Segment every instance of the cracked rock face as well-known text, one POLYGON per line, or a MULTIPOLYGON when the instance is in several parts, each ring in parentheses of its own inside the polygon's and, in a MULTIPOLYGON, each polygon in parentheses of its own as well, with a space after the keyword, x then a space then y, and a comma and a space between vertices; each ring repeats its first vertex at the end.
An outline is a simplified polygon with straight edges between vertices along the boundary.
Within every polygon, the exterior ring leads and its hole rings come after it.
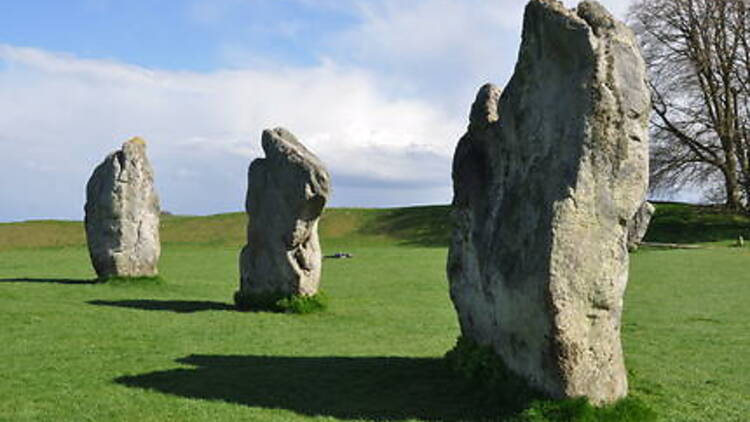
POLYGON ((462 335, 481 344, 491 345, 509 369, 526 379, 530 385, 555 398, 586 396, 596 404, 612 402, 627 395, 627 380, 620 339, 620 322, 628 274, 627 225, 644 201, 648 182, 648 124, 650 103, 645 67, 636 41, 630 30, 594 1, 586 1, 571 11, 555 0, 531 0, 525 10, 522 45, 513 77, 503 92, 492 84, 482 87, 472 108, 468 130, 458 143, 453 162, 454 199, 453 204, 454 229, 447 265, 452 300, 458 314, 462 335))
POLYGON ((318 235, 319 218, 330 195, 330 177, 323 163, 288 131, 282 128, 263 131, 262 146, 266 157, 254 160, 249 167, 246 206, 249 220, 247 228, 247 244, 242 250, 240 256, 240 295, 266 294, 311 295, 317 293, 320 281, 322 258, 318 235))
POLYGON ((154 276, 158 274, 158 262, 160 254, 159 225, 160 204, 154 186, 154 175, 146 154, 146 144, 141 138, 133 138, 123 144, 122 149, 109 154, 101 164, 97 166, 87 184, 85 211, 85 225, 88 247, 93 266, 99 278, 103 279, 116 276, 125 277, 154 276))

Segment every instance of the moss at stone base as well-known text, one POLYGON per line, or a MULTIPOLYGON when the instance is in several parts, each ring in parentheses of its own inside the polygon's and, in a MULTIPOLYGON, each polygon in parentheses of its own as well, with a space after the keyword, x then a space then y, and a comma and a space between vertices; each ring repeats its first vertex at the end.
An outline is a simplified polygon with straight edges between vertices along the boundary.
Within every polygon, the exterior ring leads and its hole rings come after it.
POLYGON ((101 283, 116 284, 162 284, 166 281, 160 276, 139 276, 135 277, 113 276, 107 277, 101 277, 96 280, 101 283))
POLYGON ((445 354, 445 360, 449 367, 461 377, 469 382, 471 388, 477 389, 487 405, 505 420, 520 422, 597 422, 648 422, 657 420, 655 412, 639 399, 628 397, 606 406, 600 407, 593 406, 586 397, 572 399, 558 400, 551 399, 532 387, 521 377, 510 370, 490 346, 480 345, 470 339, 459 337, 455 347, 445 354))
POLYGON ((528 385, 525 380, 508 369, 502 360, 494 351, 491 346, 480 345, 466 337, 459 337, 454 348, 445 354, 445 359, 450 368, 462 377, 487 394, 488 398, 498 403, 504 408, 519 410, 526 406, 532 400, 545 398, 542 393, 528 385))
POLYGON ((266 292, 249 294, 238 291, 234 295, 234 302, 238 309, 242 311, 263 311, 285 313, 305 314, 323 311, 327 308, 327 298, 323 292, 319 292, 314 295, 290 295, 278 292, 266 292))

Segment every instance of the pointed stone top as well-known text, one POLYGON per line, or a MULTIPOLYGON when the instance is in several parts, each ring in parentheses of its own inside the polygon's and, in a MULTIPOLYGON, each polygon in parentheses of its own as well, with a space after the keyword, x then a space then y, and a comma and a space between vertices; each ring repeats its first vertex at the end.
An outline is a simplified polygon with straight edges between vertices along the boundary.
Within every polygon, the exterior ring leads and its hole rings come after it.
POLYGON ((262 134, 262 146, 267 158, 272 160, 283 159, 305 163, 314 167, 324 169, 325 167, 316 155, 309 150, 288 130, 282 127, 264 130, 262 134))
POLYGON ((576 12, 578 16, 585 20, 592 28, 597 35, 599 35, 602 29, 613 29, 616 25, 616 21, 609 11, 597 1, 588 0, 579 4, 576 12))
POLYGON ((616 21, 609 11, 596 0, 587 0, 583 1, 574 9, 569 9, 565 7, 563 3, 557 0, 530 0, 527 7, 543 8, 552 11, 576 22, 585 24, 593 30, 598 37, 602 29, 613 29, 616 25, 616 21))
POLYGON ((124 153, 128 155, 132 154, 145 155, 146 144, 145 140, 139 137, 134 137, 123 143, 121 150, 124 153))
POLYGON ((112 153, 116 155, 121 156, 121 159, 127 157, 131 159, 143 160, 147 160, 146 153, 146 141, 139 137, 133 137, 122 144, 121 149, 112 153))

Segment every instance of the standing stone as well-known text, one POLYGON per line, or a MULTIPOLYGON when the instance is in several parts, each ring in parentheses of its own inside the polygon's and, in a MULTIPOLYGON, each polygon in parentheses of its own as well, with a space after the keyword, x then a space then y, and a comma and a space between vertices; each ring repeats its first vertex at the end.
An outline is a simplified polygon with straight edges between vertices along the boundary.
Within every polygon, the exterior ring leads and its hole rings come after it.
POLYGON ((313 295, 318 292, 322 263, 322 257, 317 230, 319 218, 330 195, 330 177, 322 162, 288 131, 282 128, 262 131, 262 146, 266 157, 254 160, 249 167, 246 206, 249 220, 247 228, 247 244, 242 250, 240 256, 240 289, 235 296, 235 301, 241 306, 255 296, 268 296, 313 295))
POLYGON ((625 288, 628 278, 627 224, 645 198, 648 175, 648 124, 650 105, 645 68, 636 40, 629 29, 615 20, 599 3, 587 0, 571 11, 555 0, 531 0, 525 10, 523 39, 515 72, 504 92, 492 85, 482 87, 472 108, 468 131, 458 143, 453 164, 454 195, 453 206, 454 228, 447 266, 452 300, 458 314, 462 336, 482 345, 491 345, 508 369, 525 379, 529 385, 554 398, 586 396, 595 404, 611 402, 627 395, 627 381, 620 340, 620 322, 625 288))
POLYGON ((637 250, 645 235, 648 229, 650 221, 655 210, 655 208, 649 201, 644 201, 628 224, 628 238, 627 242, 629 251, 633 251, 637 250))
POLYGON ((146 155, 146 143, 141 139, 136 137, 124 143, 122 149, 109 154, 106 158, 94 171, 88 182, 86 191, 87 199, 85 206, 85 227, 90 256, 98 278, 156 276, 160 252, 159 229, 159 216, 160 210, 159 199, 155 191, 153 171, 146 155))

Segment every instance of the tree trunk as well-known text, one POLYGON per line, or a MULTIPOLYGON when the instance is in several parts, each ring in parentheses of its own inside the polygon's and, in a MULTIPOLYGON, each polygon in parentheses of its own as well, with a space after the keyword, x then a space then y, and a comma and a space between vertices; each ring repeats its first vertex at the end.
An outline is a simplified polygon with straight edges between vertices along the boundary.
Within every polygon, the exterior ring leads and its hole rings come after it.
POLYGON ((725 180, 726 198, 725 207, 730 210, 736 211, 744 209, 743 208, 741 187, 738 180, 737 172, 723 166, 722 171, 725 180))

